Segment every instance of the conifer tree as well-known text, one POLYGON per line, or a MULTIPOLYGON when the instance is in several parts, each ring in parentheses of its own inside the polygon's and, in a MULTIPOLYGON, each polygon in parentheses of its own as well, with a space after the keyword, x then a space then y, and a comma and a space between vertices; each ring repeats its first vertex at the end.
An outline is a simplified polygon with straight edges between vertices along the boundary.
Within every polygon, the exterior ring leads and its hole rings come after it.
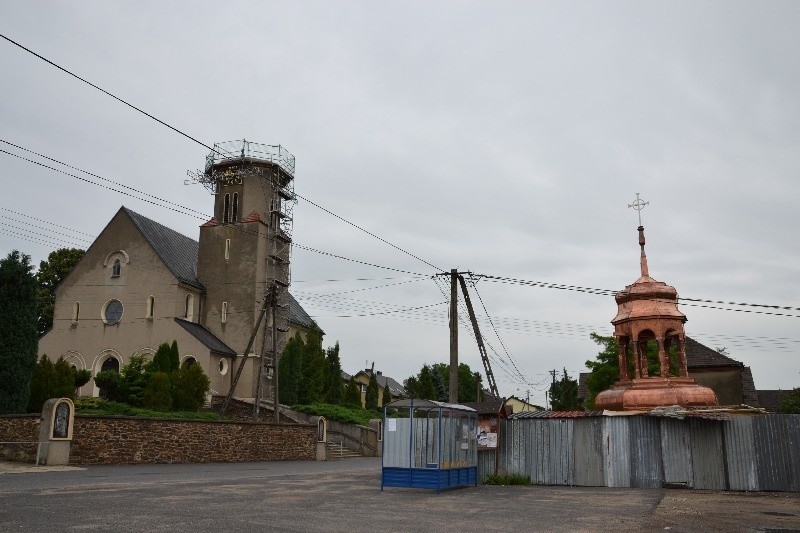
POLYGON ((30 384, 37 361, 38 332, 37 325, 37 291, 35 278, 31 271, 30 257, 14 250, 4 259, 0 260, 0 414, 13 414, 26 412, 30 393, 30 384))
POLYGON ((432 400, 437 400, 439 396, 435 389, 435 386, 433 380, 433 369, 427 364, 422 367, 417 379, 418 385, 416 393, 418 398, 432 400))
POLYGON ((308 333, 306 342, 302 350, 302 380, 298 391, 299 403, 306 405, 316 403, 324 400, 324 375, 325 359, 322 348, 320 336, 316 332, 308 333))
POLYGON ((361 394, 358 385, 353 377, 351 377, 349 382, 345 391, 344 404, 349 407, 362 408, 361 398, 361 394))
POLYGON ((338 340, 334 347, 329 347, 327 350, 326 380, 327 384, 327 403, 335 405, 339 405, 343 402, 344 390, 342 383, 342 371, 339 353, 340 348, 338 340))
POLYGON ((368 410, 378 410, 378 394, 379 388, 376 377, 374 371, 374 364, 373 369, 370 374, 369 382, 366 390, 365 401, 365 408, 368 410))
POLYGON ((297 405, 299 402, 299 389, 302 378, 302 355, 304 343, 298 333, 287 342, 279 360, 278 367, 279 391, 280 403, 287 405, 297 405))
POLYGON ((30 387, 30 395, 28 403, 28 412, 40 412, 45 401, 52 397, 51 393, 56 380, 54 364, 44 354, 36 365, 30 387))
POLYGON ((184 363, 177 372, 174 373, 173 382, 173 409, 183 411, 198 411, 205 403, 206 395, 210 388, 210 381, 203 371, 199 364, 188 364, 184 363))
POLYGON ((152 374, 149 379, 143 393, 143 405, 148 408, 157 411, 166 412, 170 410, 173 402, 171 393, 172 385, 169 375, 159 371, 152 374))

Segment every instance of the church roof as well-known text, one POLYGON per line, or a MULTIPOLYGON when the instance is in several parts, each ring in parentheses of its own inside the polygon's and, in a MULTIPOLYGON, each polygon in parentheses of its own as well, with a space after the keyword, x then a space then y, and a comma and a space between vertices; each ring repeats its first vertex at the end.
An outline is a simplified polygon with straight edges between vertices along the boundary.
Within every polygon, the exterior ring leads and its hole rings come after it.
POLYGON ((223 354, 229 356, 236 356, 236 352, 229 347, 211 332, 202 325, 177 317, 173 319, 189 333, 193 336, 211 351, 223 354))
POLYGON ((288 299, 289 322, 304 327, 324 333, 318 325, 295 299, 290 293, 287 293, 288 299))
POLYGON ((133 211, 123 206, 121 209, 126 213, 170 271, 178 280, 201 290, 205 289, 204 285, 196 278, 196 267, 199 245, 197 241, 133 211))

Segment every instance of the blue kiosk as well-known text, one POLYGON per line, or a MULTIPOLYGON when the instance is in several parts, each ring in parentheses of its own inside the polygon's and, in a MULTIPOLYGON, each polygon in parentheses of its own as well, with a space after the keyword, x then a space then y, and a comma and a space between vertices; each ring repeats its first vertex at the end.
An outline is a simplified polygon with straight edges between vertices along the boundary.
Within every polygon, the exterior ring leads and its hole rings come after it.
POLYGON ((381 490, 385 487, 404 487, 440 490, 450 488, 477 484, 477 411, 467 406, 417 399, 403 399, 387 404, 384 408, 381 490))

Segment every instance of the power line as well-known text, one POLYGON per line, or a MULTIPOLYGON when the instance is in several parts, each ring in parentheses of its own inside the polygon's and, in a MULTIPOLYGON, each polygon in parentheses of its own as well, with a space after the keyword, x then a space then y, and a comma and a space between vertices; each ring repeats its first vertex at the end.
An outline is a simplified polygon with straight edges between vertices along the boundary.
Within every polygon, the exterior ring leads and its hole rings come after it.
MULTIPOLYGON (((61 66, 4 35, 0 33, 0 36, 12 44, 31 54, 41 60, 69 75, 83 82, 107 95, 163 125, 190 140, 216 153, 219 153, 217 149, 206 144, 194 137, 175 127, 104 89, 80 76, 61 66)), ((329 214, 390 246, 432 267, 438 271, 442 270, 426 260, 414 254, 369 231, 313 201, 300 195, 295 193, 296 196, 329 214)))

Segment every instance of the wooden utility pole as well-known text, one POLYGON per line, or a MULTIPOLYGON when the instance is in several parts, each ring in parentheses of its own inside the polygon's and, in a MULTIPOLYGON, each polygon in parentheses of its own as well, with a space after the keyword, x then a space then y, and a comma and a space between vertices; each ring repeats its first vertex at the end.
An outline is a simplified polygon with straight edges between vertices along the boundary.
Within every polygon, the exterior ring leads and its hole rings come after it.
POLYGON ((459 282, 463 293, 465 305, 466 305, 470 320, 472 324, 476 340, 482 360, 487 378, 489 389, 492 395, 499 398, 499 392, 493 374, 488 356, 477 321, 466 284, 463 276, 458 275, 459 282))
POLYGON ((278 374, 278 367, 277 334, 277 285, 274 281, 270 286, 271 296, 272 340, 273 367, 272 368, 274 399, 274 422, 280 423, 279 383, 278 374))
POLYGON ((449 385, 449 403, 454 404, 458 403, 458 324, 457 305, 458 295, 457 291, 458 275, 457 269, 452 269, 450 274, 451 280, 450 322, 450 362, 449 385))
POLYGON ((228 394, 222 408, 221 416, 224 417, 233 394, 250 352, 257 332, 263 318, 266 313, 269 302, 266 298, 264 304, 259 314, 258 319, 253 330, 234 379, 233 380, 228 394))

